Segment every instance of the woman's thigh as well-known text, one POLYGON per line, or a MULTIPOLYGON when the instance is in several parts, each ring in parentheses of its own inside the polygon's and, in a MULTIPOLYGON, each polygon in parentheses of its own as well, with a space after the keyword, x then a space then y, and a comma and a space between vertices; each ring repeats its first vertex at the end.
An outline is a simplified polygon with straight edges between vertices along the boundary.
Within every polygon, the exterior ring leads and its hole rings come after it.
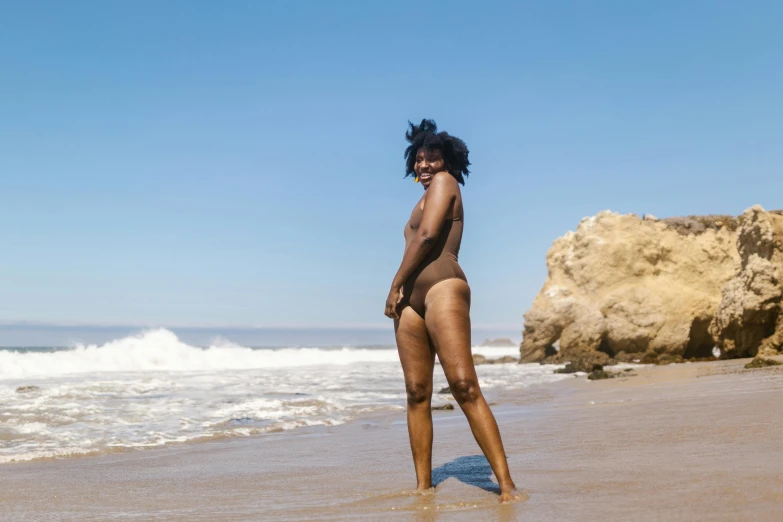
POLYGON ((395 321, 395 333, 398 351, 405 378, 406 388, 409 392, 414 391, 420 393, 431 393, 435 353, 431 346, 424 319, 415 312, 411 307, 407 306, 401 311, 399 319, 395 321))
POLYGON ((470 288, 464 280, 453 278, 438 283, 429 290, 425 301, 426 311, 426 328, 445 374, 450 383, 467 379, 476 381, 476 375, 471 352, 470 297, 470 288))

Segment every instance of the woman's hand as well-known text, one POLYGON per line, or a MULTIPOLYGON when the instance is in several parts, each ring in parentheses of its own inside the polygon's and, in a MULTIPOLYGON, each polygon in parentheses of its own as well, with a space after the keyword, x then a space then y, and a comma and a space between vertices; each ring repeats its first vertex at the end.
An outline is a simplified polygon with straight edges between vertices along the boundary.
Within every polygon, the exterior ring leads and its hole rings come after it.
POLYGON ((403 295, 401 287, 392 286, 386 301, 385 311, 384 314, 388 317, 394 319, 399 319, 399 316, 397 312, 397 306, 402 299, 403 295))

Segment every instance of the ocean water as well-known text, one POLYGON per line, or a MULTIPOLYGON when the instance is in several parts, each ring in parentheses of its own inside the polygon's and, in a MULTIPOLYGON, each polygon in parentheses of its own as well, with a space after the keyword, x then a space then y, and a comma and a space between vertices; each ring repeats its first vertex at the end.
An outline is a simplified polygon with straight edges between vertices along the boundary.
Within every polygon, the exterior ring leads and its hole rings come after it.
MULTIPOLYGON (((46 458, 96 454, 233 436, 244 436, 289 430, 305 426, 342 424, 360 416, 379 412, 404 410, 405 400, 403 376, 395 347, 327 347, 250 348, 223 341, 205 348, 186 344, 168 329, 155 329, 100 345, 79 345, 70 348, 0 349, 0 463, 46 458)), ((476 366, 481 386, 488 391, 499 388, 512 389, 568 378, 552 372, 554 366, 512 363, 476 366)), ((493 358, 508 355, 518 356, 518 348, 474 347, 473 351, 493 358)), ((435 366, 435 391, 447 385, 439 366, 435 366)), ((433 405, 449 402, 451 396, 434 394, 433 405)))

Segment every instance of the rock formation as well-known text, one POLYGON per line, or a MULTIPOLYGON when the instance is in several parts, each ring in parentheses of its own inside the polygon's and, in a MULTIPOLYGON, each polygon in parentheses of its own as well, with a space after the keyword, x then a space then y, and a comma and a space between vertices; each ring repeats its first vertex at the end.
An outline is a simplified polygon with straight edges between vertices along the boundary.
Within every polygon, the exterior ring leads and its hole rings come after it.
POLYGON ((488 338, 483 341, 479 346, 486 347, 512 347, 516 344, 509 338, 494 338, 490 339, 488 338))
POLYGON ((779 314, 783 292, 783 215, 780 211, 766 212, 759 206, 754 206, 745 211, 741 217, 742 225, 737 238, 737 247, 740 257, 740 265, 734 278, 723 288, 721 301, 709 330, 725 357, 742 357, 777 354, 783 344, 783 314, 779 314))
POLYGON ((634 214, 622 215, 606 211, 582 220, 577 229, 556 240, 547 255, 548 278, 525 317, 524 337, 521 347, 521 362, 578 360, 586 367, 615 360, 628 361, 637 359, 650 362, 710 357, 716 344, 725 357, 754 355, 759 349, 767 354, 776 353, 783 343, 783 320, 778 313, 783 287, 783 215, 754 206, 738 218, 727 216, 692 216, 685 218, 658 219, 647 214, 641 219, 634 214))

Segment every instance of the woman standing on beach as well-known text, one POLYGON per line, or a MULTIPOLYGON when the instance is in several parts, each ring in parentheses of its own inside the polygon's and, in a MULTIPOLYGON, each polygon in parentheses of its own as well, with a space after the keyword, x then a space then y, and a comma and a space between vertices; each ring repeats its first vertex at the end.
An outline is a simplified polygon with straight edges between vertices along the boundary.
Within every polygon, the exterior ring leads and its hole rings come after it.
POLYGON ((470 304, 470 288, 457 260, 462 234, 464 218, 460 186, 469 172, 468 149, 463 141, 444 132, 438 132, 434 120, 423 120, 419 126, 411 124, 406 136, 410 146, 405 150, 406 177, 413 174, 424 190, 424 194, 414 208, 404 231, 406 246, 402 262, 393 280, 385 308, 385 316, 394 319, 396 340, 406 384, 408 429, 417 479, 417 490, 431 489, 433 430, 431 412, 434 360, 437 354, 453 395, 467 418, 474 436, 492 468, 500 487, 500 502, 522 499, 511 478, 497 423, 480 389, 471 353, 470 304))

